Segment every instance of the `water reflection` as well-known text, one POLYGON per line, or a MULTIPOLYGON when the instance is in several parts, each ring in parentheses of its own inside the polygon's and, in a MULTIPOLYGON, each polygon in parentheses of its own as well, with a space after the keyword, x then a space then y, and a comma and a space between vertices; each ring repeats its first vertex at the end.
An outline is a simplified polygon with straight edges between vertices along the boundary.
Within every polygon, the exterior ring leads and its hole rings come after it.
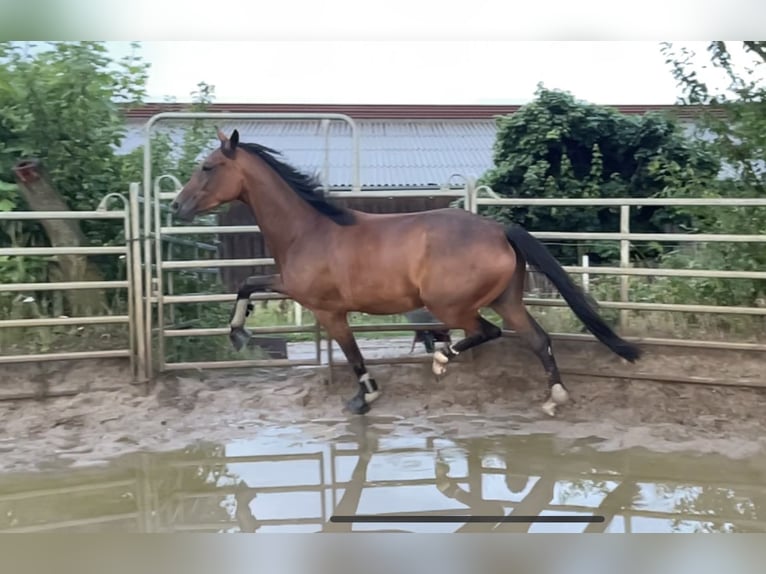
POLYGON ((733 461, 710 455, 659 454, 641 450, 602 452, 588 441, 565 441, 549 435, 509 436, 446 440, 421 427, 404 429, 405 423, 380 422, 371 417, 344 421, 344 435, 330 440, 316 440, 316 428, 260 429, 251 440, 226 444, 199 444, 180 451, 160 454, 141 453, 119 459, 104 467, 0 477, 0 532, 74 531, 211 532, 341 532, 348 531, 464 532, 760 532, 766 530, 764 515, 764 460, 733 461), (517 523, 485 524, 331 523, 332 514, 507 515, 605 515, 604 523, 578 524, 517 523))

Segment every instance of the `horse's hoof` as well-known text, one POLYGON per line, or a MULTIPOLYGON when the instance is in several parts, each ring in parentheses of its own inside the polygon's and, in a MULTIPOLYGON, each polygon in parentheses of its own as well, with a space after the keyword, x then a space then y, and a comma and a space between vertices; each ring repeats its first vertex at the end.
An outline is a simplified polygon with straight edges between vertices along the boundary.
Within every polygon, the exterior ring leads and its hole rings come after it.
POLYGON ((251 337, 251 335, 245 328, 241 327, 237 327, 230 330, 229 338, 232 345, 237 352, 244 348, 251 337))
POLYGON ((544 412, 551 417, 554 417, 556 414, 556 403, 552 400, 548 400, 541 407, 544 412))
POLYGON ((450 359, 440 350, 438 350, 433 353, 432 366, 432 372, 438 377, 443 376, 446 372, 446 366, 450 359))
POLYGON ((558 405, 562 405, 568 402, 569 398, 569 394, 562 384, 557 383, 552 386, 550 390, 551 394, 551 399, 554 403, 558 405))
POLYGON ((446 372, 446 366, 434 360, 432 364, 432 371, 437 378, 442 377, 446 372))
POLYGON ((349 411, 353 414, 361 415, 365 414, 370 411, 370 406, 365 400, 363 396, 358 395, 353 398, 347 402, 347 407, 349 411))

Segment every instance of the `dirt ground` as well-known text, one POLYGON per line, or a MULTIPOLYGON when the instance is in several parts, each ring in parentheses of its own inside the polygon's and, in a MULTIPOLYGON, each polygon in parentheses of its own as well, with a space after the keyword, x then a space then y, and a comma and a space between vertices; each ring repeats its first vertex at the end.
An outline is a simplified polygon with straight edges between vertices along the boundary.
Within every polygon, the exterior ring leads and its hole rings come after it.
MULTIPOLYGON (((342 422, 353 416, 344 411, 344 403, 356 390, 352 376, 346 366, 336 366, 331 384, 325 368, 222 370, 162 375, 149 389, 128 383, 125 363, 117 361, 5 366, 0 373, 0 388, 7 392, 67 393, 75 389, 85 391, 73 396, 0 402, 0 471, 6 472, 58 465, 92 465, 135 450, 166 450, 180 448, 199 440, 223 442, 254 437, 259 427, 318 421, 317 433, 333 433, 332 421, 342 422)), ((734 458, 745 458, 766 450, 766 389, 574 376, 564 376, 573 400, 550 419, 540 408, 546 393, 542 370, 535 358, 512 342, 502 339, 476 352, 473 360, 450 364, 447 375, 438 382, 430 372, 430 364, 370 366, 371 373, 382 386, 383 394, 367 416, 377 420, 404 419, 414 425, 425 425, 446 436, 470 436, 505 433, 552 433, 567 438, 596 437, 607 440, 601 448, 645 447, 655 451, 692 451, 724 454, 734 458)), ((756 354, 653 349, 639 365, 624 365, 595 345, 557 343, 556 349, 562 369, 631 372, 719 377, 763 377, 763 356, 756 354)))

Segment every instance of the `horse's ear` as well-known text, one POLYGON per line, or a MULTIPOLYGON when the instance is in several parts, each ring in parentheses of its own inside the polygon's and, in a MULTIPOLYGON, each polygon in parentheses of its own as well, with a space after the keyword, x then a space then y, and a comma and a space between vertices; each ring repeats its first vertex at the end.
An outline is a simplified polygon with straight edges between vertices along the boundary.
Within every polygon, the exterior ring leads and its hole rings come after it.
POLYGON ((226 136, 218 126, 216 126, 216 128, 217 136, 222 145, 226 144, 229 138, 226 137, 226 136))
POLYGON ((236 148, 239 142, 239 134, 237 129, 235 129, 229 139, 229 145, 231 150, 234 151, 236 148))

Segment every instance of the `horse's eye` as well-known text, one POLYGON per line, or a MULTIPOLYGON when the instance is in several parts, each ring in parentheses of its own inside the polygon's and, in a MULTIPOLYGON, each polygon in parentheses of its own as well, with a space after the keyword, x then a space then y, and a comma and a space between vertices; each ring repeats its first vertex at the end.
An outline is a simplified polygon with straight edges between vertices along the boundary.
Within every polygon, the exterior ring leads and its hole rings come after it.
POLYGON ((212 170, 213 168, 212 166, 204 165, 202 167, 202 171, 203 171, 207 172, 212 170))

